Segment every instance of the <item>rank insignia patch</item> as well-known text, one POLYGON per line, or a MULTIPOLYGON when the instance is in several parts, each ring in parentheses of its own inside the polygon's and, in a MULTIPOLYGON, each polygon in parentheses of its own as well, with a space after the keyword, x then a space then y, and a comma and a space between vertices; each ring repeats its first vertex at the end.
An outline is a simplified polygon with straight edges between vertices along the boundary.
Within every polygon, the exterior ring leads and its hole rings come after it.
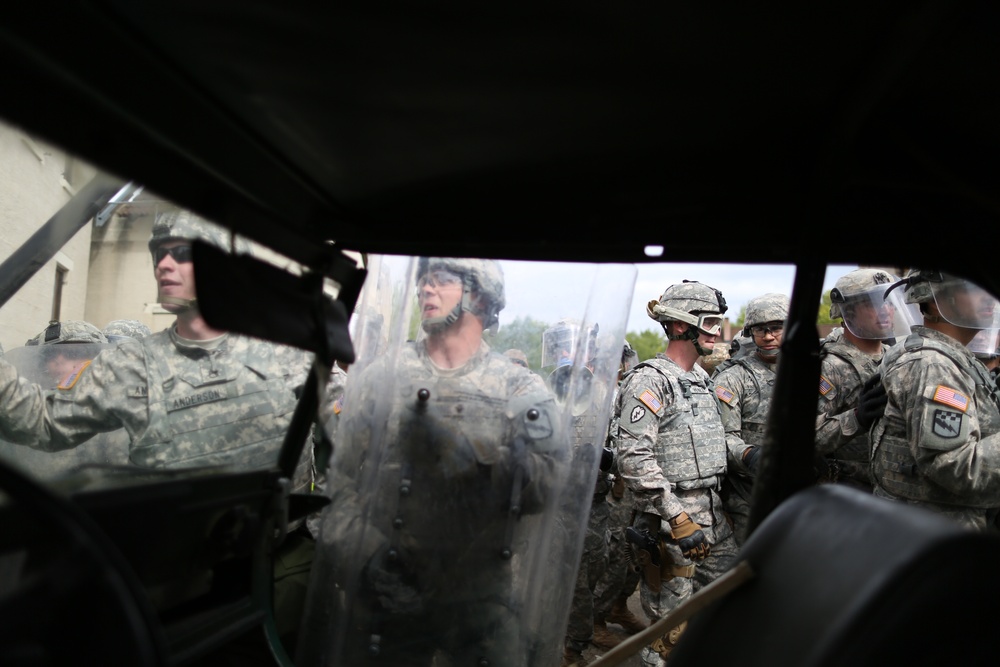
POLYGON ((641 395, 637 398, 648 407, 655 415, 661 409, 662 405, 661 401, 648 389, 643 391, 641 395))

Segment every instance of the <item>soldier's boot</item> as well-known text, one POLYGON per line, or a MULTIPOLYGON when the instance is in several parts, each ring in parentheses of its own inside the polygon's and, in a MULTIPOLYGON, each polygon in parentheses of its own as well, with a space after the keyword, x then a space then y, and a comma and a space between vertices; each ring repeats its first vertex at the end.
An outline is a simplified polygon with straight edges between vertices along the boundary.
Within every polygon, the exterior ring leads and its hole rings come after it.
POLYGON ((620 625, 628 635, 636 634, 648 627, 648 624, 642 621, 631 612, 627 605, 627 597, 622 596, 615 600, 611 609, 605 620, 609 623, 614 623, 620 625))
POLYGON ((561 664, 561 667, 584 667, 587 663, 587 662, 581 651, 580 651, 568 646, 564 646, 564 651, 561 664))
POLYGON ((669 656, 679 640, 679 639, 686 627, 688 621, 684 621, 679 625, 673 628, 666 634, 654 641, 650 646, 668 665, 669 663, 669 656))
POLYGON ((595 620, 591 643, 602 649, 610 649, 620 644, 623 639, 607 628, 604 620, 595 620))

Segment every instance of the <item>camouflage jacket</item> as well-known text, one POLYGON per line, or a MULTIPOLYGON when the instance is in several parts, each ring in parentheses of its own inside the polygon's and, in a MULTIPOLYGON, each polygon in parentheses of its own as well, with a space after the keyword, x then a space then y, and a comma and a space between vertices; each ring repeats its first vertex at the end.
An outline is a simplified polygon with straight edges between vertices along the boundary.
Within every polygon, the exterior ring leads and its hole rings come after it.
POLYGON ((667 531, 666 521, 684 511, 711 534, 710 538, 721 539, 730 533, 722 512, 718 491, 727 466, 725 436, 713 384, 706 371, 697 365, 688 373, 663 354, 636 366, 622 380, 615 407, 619 422, 615 444, 619 471, 633 493, 638 511, 659 515, 663 523, 660 530, 667 531))
POLYGON ((878 373, 883 354, 873 355, 866 354, 844 339, 842 329, 834 332, 821 342, 821 372, 816 424, 816 450, 819 455, 834 455, 839 459, 868 462, 870 454, 869 438, 867 432, 861 432, 853 408, 857 405, 863 384, 878 373))
MULTIPOLYGON (((295 390, 303 384, 311 358, 303 351, 229 333, 208 346, 181 339, 171 328, 138 340, 127 340, 101 354, 54 390, 45 390, 19 377, 13 367, 0 359, 0 438, 52 452, 74 447, 99 433, 123 428, 129 437, 129 461, 142 467, 171 468, 226 464, 244 470, 274 465, 296 402, 295 390)), ((306 447, 295 486, 301 489, 308 481, 312 451, 306 447)))
POLYGON ((883 417, 872 428, 872 472, 877 483, 876 494, 919 504, 952 517, 969 526, 981 529, 987 525, 991 510, 1000 507, 1000 409, 997 404, 996 386, 988 372, 967 348, 948 336, 923 326, 914 326, 910 335, 886 354, 882 373, 888 401, 883 417))

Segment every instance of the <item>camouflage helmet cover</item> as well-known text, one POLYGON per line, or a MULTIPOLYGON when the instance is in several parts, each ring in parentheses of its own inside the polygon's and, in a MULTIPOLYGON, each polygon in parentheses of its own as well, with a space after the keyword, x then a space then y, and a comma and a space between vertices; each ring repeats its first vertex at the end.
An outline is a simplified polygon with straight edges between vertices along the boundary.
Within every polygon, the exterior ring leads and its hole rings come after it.
POLYGON ((26 342, 26 346, 65 344, 81 344, 85 343, 102 344, 109 342, 106 336, 95 326, 87 322, 78 320, 71 320, 61 321, 53 320, 45 330, 26 342))
MULTIPOLYGON (((830 293, 831 299, 830 318, 843 318, 842 305, 860 297, 869 295, 875 292, 884 292, 889 285, 897 281, 898 277, 882 269, 860 268, 839 277, 830 293)), ((884 294, 878 294, 880 298, 884 294)))
POLYGON ((745 315, 744 336, 749 336, 750 327, 771 322, 783 322, 787 319, 790 301, 788 296, 780 293, 769 293, 753 298, 748 302, 745 315))
POLYGON ((917 304, 925 302, 929 302, 933 300, 933 293, 931 287, 931 281, 941 281, 942 277, 941 272, 922 269, 911 269, 906 275, 904 292, 905 298, 905 302, 909 304, 917 304))
POLYGON ((713 315, 720 316, 726 312, 728 307, 721 291, 699 282, 686 280, 681 283, 669 286, 658 300, 650 300, 647 305, 647 314, 651 319, 661 322, 682 321, 700 328, 703 315, 713 315))
POLYGON ((226 251, 230 251, 233 245, 232 239, 233 235, 227 230, 220 226, 183 209, 171 209, 158 214, 154 222, 148 245, 151 254, 163 242, 174 240, 182 240, 189 241, 200 240, 226 251))
POLYGON ((463 277, 465 288, 475 290, 480 296, 478 307, 463 296, 462 308, 483 318, 483 327, 488 329, 498 324, 498 314, 505 306, 504 278, 502 268, 498 261, 490 259, 433 257, 419 258, 417 273, 418 279, 434 269, 442 269, 463 277))
POLYGON ((107 337, 109 341, 124 338, 132 338, 137 339, 145 337, 151 333, 150 328, 138 320, 130 319, 120 319, 109 322, 101 332, 107 337))

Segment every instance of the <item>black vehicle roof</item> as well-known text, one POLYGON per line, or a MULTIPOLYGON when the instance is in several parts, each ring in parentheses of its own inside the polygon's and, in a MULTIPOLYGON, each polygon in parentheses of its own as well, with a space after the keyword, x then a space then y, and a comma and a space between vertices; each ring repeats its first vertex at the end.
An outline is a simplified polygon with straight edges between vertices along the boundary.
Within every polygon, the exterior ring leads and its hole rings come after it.
POLYGON ((1000 44, 991 36, 1000 8, 987 2, 856 2, 770 6, 741 3, 310 3, 81 0, 62 4, 59 12, 23 8, 7 12, 0 28, 0 56, 7 84, 0 115, 93 161, 307 263, 331 241, 359 251, 599 261, 649 261, 642 248, 672 237, 661 260, 744 262, 880 262, 897 266, 961 263, 972 247, 991 247, 1000 241, 997 155, 1000 147, 1000 96, 995 95, 1000 44))

